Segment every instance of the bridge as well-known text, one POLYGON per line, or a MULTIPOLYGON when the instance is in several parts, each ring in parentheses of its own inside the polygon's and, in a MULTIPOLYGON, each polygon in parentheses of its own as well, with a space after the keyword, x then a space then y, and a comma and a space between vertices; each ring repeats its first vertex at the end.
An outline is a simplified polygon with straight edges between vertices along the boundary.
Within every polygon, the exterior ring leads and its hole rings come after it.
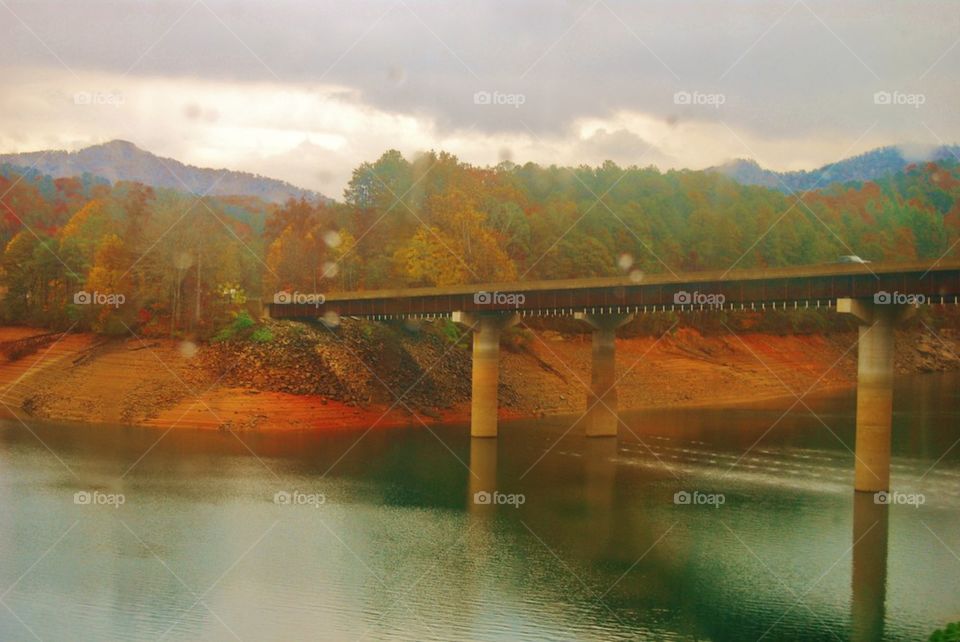
POLYGON ((859 323, 855 490, 873 492, 889 489, 894 341, 894 326, 922 305, 957 305, 960 298, 960 260, 895 264, 836 264, 796 267, 580 279, 462 285, 446 287, 344 292, 327 294, 279 292, 269 306, 269 315, 277 319, 306 319, 352 317, 380 320, 412 318, 450 318, 473 331, 471 434, 475 437, 496 437, 497 425, 500 332, 527 316, 573 316, 593 327, 591 387, 586 408, 586 435, 593 437, 616 437, 618 428, 615 358, 615 331, 638 315, 665 311, 718 310, 738 311, 775 309, 830 308, 854 318, 859 323))

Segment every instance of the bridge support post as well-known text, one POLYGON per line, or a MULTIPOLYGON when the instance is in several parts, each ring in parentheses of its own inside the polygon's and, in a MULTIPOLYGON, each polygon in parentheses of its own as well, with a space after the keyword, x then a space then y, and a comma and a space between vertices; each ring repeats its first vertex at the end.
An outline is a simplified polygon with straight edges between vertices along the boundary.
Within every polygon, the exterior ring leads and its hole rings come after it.
POLYGON ((477 313, 453 312, 454 322, 470 326, 473 331, 471 421, 471 437, 496 437, 498 432, 499 349, 501 332, 518 322, 519 318, 515 313, 477 313))
POLYGON ((862 299, 837 299, 837 312, 854 316, 859 323, 855 463, 855 491, 874 492, 889 490, 890 472, 894 355, 894 331, 896 323, 910 314, 914 309, 905 305, 882 304, 862 299))
POLYGON ((593 328, 592 347, 591 386, 587 397, 586 436, 591 437, 616 437, 618 433, 619 419, 617 412, 617 401, 615 359, 615 330, 633 319, 634 314, 600 314, 578 313, 575 318, 583 320, 593 328))

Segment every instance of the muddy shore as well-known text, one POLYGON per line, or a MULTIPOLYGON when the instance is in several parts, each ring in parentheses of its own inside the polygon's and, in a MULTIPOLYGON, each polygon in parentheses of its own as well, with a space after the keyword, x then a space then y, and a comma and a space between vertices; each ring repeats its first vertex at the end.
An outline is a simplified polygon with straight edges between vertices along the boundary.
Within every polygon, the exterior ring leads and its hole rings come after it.
MULTIPOLYGON (((468 421, 469 416, 470 352, 465 341, 457 343, 440 327, 427 323, 412 328, 348 322, 336 329, 285 322, 271 323, 272 341, 261 343, 245 341, 201 343, 163 338, 105 338, 90 334, 59 334, 23 327, 0 327, 0 410, 8 417, 191 429, 243 431, 274 431, 367 428, 468 421)), ((687 327, 662 336, 617 339, 620 409, 727 405, 853 386, 856 372, 856 336, 852 333, 777 336, 757 333, 707 336, 687 327)), ((585 406, 590 374, 590 336, 521 327, 501 351, 500 414, 504 419, 580 413, 585 406)), ((939 338, 929 333, 905 332, 897 335, 897 373, 904 374, 960 369, 960 342, 954 331, 944 331, 939 338)))

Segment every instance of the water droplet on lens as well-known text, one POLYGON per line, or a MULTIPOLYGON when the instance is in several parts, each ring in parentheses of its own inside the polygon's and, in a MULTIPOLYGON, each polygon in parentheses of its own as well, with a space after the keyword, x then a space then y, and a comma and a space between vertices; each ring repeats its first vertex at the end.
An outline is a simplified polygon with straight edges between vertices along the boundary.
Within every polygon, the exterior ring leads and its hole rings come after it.
POLYGON ((342 241, 341 235, 336 231, 331 230, 325 233, 323 237, 324 242, 328 247, 333 248, 339 247, 342 241))
POLYGON ((188 340, 180 343, 178 347, 180 354, 185 358, 189 359, 194 357, 198 349, 197 345, 193 342, 188 340))
POLYGON ((327 311, 320 320, 328 327, 335 327, 339 326, 340 322, 340 317, 338 313, 334 311, 327 311))

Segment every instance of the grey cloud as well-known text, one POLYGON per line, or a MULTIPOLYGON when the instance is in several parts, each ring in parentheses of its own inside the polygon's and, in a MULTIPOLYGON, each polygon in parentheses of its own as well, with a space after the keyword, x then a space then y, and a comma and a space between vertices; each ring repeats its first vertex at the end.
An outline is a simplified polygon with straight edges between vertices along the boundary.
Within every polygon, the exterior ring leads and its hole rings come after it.
MULTIPOLYGON (((190 8, 190 2, 10 3, 10 7, 71 67, 139 75, 190 76, 248 82, 280 79, 283 83, 333 83, 354 91, 357 100, 387 111, 429 117, 445 132, 471 128, 484 133, 533 131, 536 136, 560 135, 578 117, 601 117, 627 109, 667 119, 722 120, 760 136, 844 135, 853 138, 876 119, 878 131, 895 140, 926 136, 914 112, 875 109, 870 97, 880 88, 923 91, 928 97, 921 117, 937 131, 955 140, 958 126, 952 108, 958 100, 957 48, 921 77, 954 42, 960 5, 934 2, 759 3, 673 2, 508 2, 406 3, 374 2, 262 3, 243 0, 207 0, 190 8), (671 97, 680 90, 724 93, 728 100, 718 112, 678 109, 671 97), (523 94, 525 100, 521 108, 474 104, 476 91, 523 94)), ((4 35, 10 53, 5 64, 59 66, 57 60, 17 20, 7 20, 4 35)))
POLYGON ((599 165, 607 160, 612 160, 623 166, 637 165, 641 167, 656 165, 660 167, 676 165, 676 160, 664 153, 653 144, 626 130, 620 130, 609 132, 604 129, 599 129, 591 136, 579 142, 574 151, 577 156, 582 158, 585 164, 599 165))

